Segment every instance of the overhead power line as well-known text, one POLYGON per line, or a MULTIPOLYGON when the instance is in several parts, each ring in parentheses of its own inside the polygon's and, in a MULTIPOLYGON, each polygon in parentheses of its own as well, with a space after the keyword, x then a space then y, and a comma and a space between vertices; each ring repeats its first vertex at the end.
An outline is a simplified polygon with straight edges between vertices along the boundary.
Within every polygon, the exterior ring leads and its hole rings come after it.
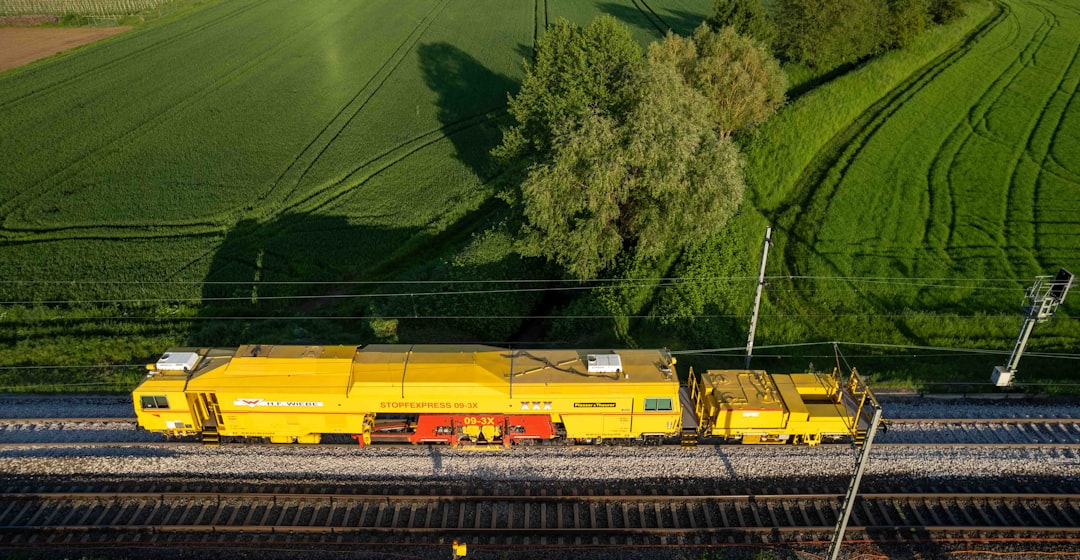
MULTIPOLYGON (((1008 351, 971 348, 941 347, 888 344, 879 344, 835 341, 763 345, 755 345, 756 349, 775 349, 817 346, 830 346, 834 344, 841 346, 901 348, 921 349, 935 351, 974 354, 1007 354, 1008 351)), ((4 366, 0 366, 0 370, 36 370, 59 369, 103 369, 144 368, 146 363, 136 363, 134 364, 96 364, 62 365, 4 366)), ((694 349, 671 351, 671 355, 710 355, 724 352, 745 351, 745 346, 737 347, 694 349)), ((1066 359, 1075 360, 1080 359, 1080 354, 1040 352, 1027 354, 1050 359, 1066 359)), ((496 344, 518 348, 527 348, 544 344, 523 344, 504 342, 477 342, 477 344, 496 344)), ((919 357, 906 354, 897 355, 893 354, 877 356, 902 358, 919 357)), ((798 357, 817 357, 802 355, 798 357)))
MULTIPOLYGON (((586 291, 607 288, 668 288, 691 284, 752 281, 757 279, 748 277, 726 278, 658 278, 636 279, 605 279, 581 282, 561 280, 469 280, 358 282, 263 282, 259 281, 229 282, 208 282, 202 284, 215 285, 240 285, 253 287, 287 285, 380 285, 496 284, 502 282, 517 284, 530 282, 576 284, 561 286, 406 292, 375 292, 356 294, 342 294, 334 293, 287 295, 267 295, 249 294, 234 296, 131 297, 110 299, 32 300, 0 301, 0 305, 77 305, 94 304, 199 303, 212 302, 352 299, 408 297, 412 298, 444 296, 586 291)), ((930 284, 917 279, 895 279, 885 282, 872 278, 867 280, 880 285, 983 291, 1021 291, 1021 287, 1012 288, 949 284, 930 284)), ((766 283, 787 279, 814 280, 853 280, 839 277, 800 277, 776 276, 766 278, 766 283)), ((783 288, 788 292, 803 292, 847 289, 843 287, 804 289, 783 288)), ((169 285, 169 282, 126 282, 118 285, 169 285)), ((81 284, 76 281, 35 281, 54 285, 81 284)), ((112 285, 108 282, 87 281, 87 285, 112 285)), ((10 284, 19 282, 10 280, 0 282, 10 284)), ((191 285, 197 284, 185 282, 176 284, 191 285)))
MULTIPOLYGON (((64 316, 13 320, 0 317, 0 325, 31 325, 49 323, 68 323, 114 321, 198 322, 215 321, 326 321, 383 319, 464 320, 545 320, 568 319, 635 319, 670 320, 728 318, 746 318, 744 313, 723 314, 690 314, 666 315, 644 314, 508 315, 385 314, 353 315, 187 315, 179 314, 139 315, 91 314, 74 317, 64 316)), ((938 313, 930 311, 915 311, 910 313, 890 314, 863 313, 795 314, 788 313, 762 314, 761 318, 792 319, 850 318, 913 319, 921 318, 934 319, 1014 319, 1014 314, 1003 313, 991 314, 972 314, 938 313)))
POLYGON ((673 281, 684 282, 751 281, 756 277, 667 277, 645 278, 603 278, 578 280, 574 279, 469 279, 423 280, 319 281, 262 281, 253 279, 232 281, 179 281, 159 280, 139 281, 117 280, 0 280, 0 284, 50 284, 73 285, 273 285, 376 285, 441 284, 505 284, 528 283, 614 283, 639 282, 660 282, 673 281))
MULTIPOLYGON (((2 279, 0 284, 48 284, 89 285, 247 285, 251 284, 272 285, 366 285, 486 283, 499 284, 528 283, 620 283, 630 281, 660 282, 665 281, 700 282, 735 281, 756 281, 756 276, 718 277, 659 277, 637 278, 553 279, 485 279, 405 280, 363 280, 309 281, 297 280, 277 281, 237 280, 233 281, 165 280, 100 280, 54 279, 50 280, 34 279, 2 279)), ((1024 280, 1009 278, 968 278, 946 277, 828 276, 802 275, 768 275, 765 280, 808 280, 862 282, 962 282, 1023 284, 1024 280)))

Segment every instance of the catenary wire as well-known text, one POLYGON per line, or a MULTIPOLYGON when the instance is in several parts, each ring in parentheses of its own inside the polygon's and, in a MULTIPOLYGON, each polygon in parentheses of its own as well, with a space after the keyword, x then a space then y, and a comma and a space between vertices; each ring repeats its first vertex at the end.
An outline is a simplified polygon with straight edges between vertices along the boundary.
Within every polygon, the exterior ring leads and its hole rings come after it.
MULTIPOLYGON (((0 317, 0 325, 31 324, 54 322, 70 322, 130 320, 184 322, 225 320, 236 321, 331 320, 410 319, 441 320, 484 320, 571 319, 639 319, 672 320, 712 318, 744 318, 746 314, 675 314, 669 315, 635 314, 545 315, 433 315, 421 314, 333 315, 190 315, 176 314, 154 315, 123 315, 102 314, 96 315, 47 317, 43 318, 11 319, 0 317)), ((823 314, 795 314, 789 313, 759 314, 759 318, 801 318, 805 319, 849 317, 894 319, 905 318, 911 319, 926 318, 940 319, 944 318, 957 319, 1015 319, 1017 315, 1004 313, 992 314, 969 314, 937 313, 930 311, 917 311, 903 314, 845 313, 823 314)), ((1066 314, 1059 313, 1061 317, 1070 317, 1066 314)))
MULTIPOLYGON (((270 300, 290 300, 417 297, 456 295, 470 295, 591 290, 608 287, 649 287, 664 288, 696 283, 727 281, 751 281, 756 279, 751 277, 679 278, 668 277, 664 278, 622 279, 601 279, 604 283, 591 285, 475 290, 349 294, 324 294, 277 296, 256 296, 252 295, 219 297, 192 296, 168 298, 133 298, 86 300, 0 301, 0 305, 45 305, 159 303, 191 301, 245 301, 253 299, 270 300)), ((573 280, 452 280, 426 281, 354 281, 332 282, 267 282, 250 280, 231 282, 182 282, 186 285, 249 285, 253 287, 279 285, 340 285, 363 284, 369 285, 450 284, 484 284, 506 282, 546 282, 573 283, 573 280)), ((878 278, 809 277, 775 276, 766 278, 766 282, 784 279, 866 281, 881 284, 912 287, 990 291, 1018 291, 1020 287, 982 287, 970 285, 924 283, 918 278, 894 278, 888 281, 878 278)), ((104 281, 34 281, 26 283, 46 283, 60 285, 87 283, 97 285, 109 285, 118 284, 104 281)), ((144 282, 125 282, 124 285, 152 285, 166 281, 148 281, 144 282)), ((979 282, 981 279, 954 279, 953 281, 979 282)), ((2 283, 17 283, 20 281, 9 280, 2 283)), ((790 288, 783 291, 798 292, 790 288)), ((825 289, 847 289, 841 287, 825 289)))
MULTIPOLYGON (((376 280, 308 281, 297 280, 281 281, 258 281, 252 280, 220 281, 176 280, 51 280, 29 279, 0 279, 0 284, 66 284, 107 285, 239 285, 255 283, 270 285, 370 285, 425 284, 488 283, 552 283, 575 282, 583 283, 600 282, 618 283, 630 280, 653 281, 676 281, 699 282, 732 281, 755 281, 757 276, 707 277, 667 277, 629 278, 559 279, 488 279, 466 280, 376 280)), ((810 275, 774 275, 765 277, 765 281, 786 279, 793 280, 806 280, 886 282, 904 281, 909 282, 980 282, 1021 283, 1027 281, 1013 278, 899 277, 816 276, 810 275)))
MULTIPOLYGON (((1010 351, 964 348, 877 344, 836 341, 823 341, 821 342, 799 343, 764 345, 756 345, 754 349, 770 349, 828 345, 869 346, 893 348, 910 348, 967 353, 1003 355, 1007 355, 1010 351)), ((7 366, 0 366, 0 370, 32 370, 55 369, 90 369, 115 368, 146 367, 142 362, 138 364, 99 364, 65 365, 7 366)), ((732 356, 729 354, 717 354, 722 352, 745 351, 745 346, 735 347, 671 351, 671 355, 713 355, 732 356)), ((1054 359, 1080 359, 1080 354, 1035 352, 1026 352, 1025 355, 1054 359)), ((883 355, 879 357, 919 357, 905 354, 883 355)), ((527 349, 528 344, 513 344, 527 349)))

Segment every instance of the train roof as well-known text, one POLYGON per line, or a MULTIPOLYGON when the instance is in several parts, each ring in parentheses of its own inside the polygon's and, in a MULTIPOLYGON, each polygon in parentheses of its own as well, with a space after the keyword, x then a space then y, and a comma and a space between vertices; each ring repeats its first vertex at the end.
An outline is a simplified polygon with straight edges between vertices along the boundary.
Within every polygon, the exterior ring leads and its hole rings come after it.
POLYGON ((187 379, 188 391, 209 391, 263 387, 299 393, 337 391, 350 394, 352 389, 397 386, 449 386, 498 389, 508 386, 549 385, 625 385, 679 383, 672 368, 674 361, 664 350, 537 350, 511 349, 482 345, 433 345, 373 344, 362 347, 350 346, 250 345, 235 348, 173 348, 168 351, 173 354, 194 353, 201 357, 190 372, 162 371, 155 375, 187 379))
POLYGON ((536 350, 510 349, 480 345, 370 345, 361 349, 354 360, 353 383, 381 383, 437 384, 458 383, 484 385, 513 384, 607 384, 620 382, 643 383, 670 383, 674 377, 670 357, 660 350, 536 350), (589 356, 618 356, 618 369, 590 367, 589 356))

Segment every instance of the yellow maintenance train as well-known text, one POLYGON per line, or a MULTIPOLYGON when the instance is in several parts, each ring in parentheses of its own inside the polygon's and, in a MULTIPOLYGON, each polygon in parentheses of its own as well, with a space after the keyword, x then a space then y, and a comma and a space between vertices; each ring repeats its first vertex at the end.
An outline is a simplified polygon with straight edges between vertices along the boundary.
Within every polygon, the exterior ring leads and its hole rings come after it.
POLYGON ((735 440, 753 444, 782 443, 814 445, 829 438, 861 439, 870 425, 864 409, 874 398, 856 372, 842 379, 838 373, 769 374, 747 370, 710 370, 696 376, 691 369, 686 386, 681 384, 675 368, 676 360, 667 350, 526 350, 477 345, 372 345, 362 346, 325 346, 249 345, 238 348, 173 348, 148 367, 149 375, 132 393, 140 427, 169 436, 198 436, 209 445, 228 439, 282 443, 319 443, 326 435, 350 436, 363 446, 378 442, 435 443, 463 446, 510 446, 514 444, 554 442, 595 443, 614 440, 640 442, 735 440))

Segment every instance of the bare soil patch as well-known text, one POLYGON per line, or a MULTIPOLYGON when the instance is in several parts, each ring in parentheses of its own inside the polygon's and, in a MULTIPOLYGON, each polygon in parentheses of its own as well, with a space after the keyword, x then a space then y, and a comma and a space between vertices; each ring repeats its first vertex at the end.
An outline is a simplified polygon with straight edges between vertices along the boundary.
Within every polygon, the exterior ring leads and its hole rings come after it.
POLYGON ((101 28, 0 28, 0 71, 11 69, 41 58, 107 37, 130 29, 129 26, 101 28))

